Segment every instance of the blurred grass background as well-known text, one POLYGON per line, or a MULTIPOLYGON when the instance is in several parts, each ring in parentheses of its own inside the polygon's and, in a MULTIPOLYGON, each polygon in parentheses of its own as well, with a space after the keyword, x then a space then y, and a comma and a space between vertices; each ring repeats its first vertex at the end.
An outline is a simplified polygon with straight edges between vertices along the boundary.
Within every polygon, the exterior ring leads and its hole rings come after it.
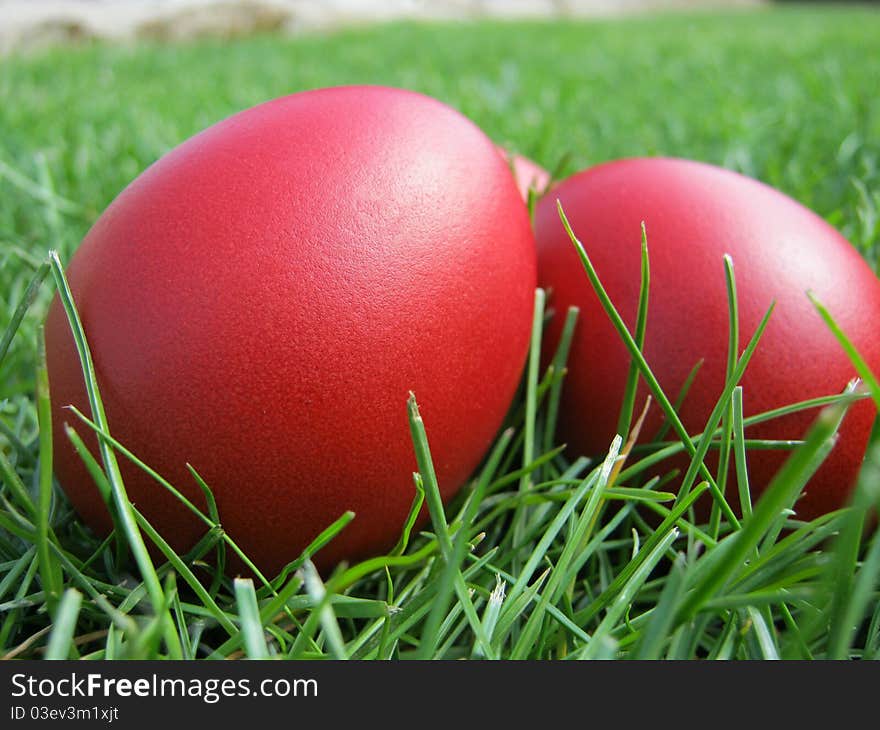
MULTIPOLYGON (((68 251, 117 192, 157 157, 195 132, 236 111, 274 97, 318 86, 367 83, 403 86, 435 96, 467 114, 493 138, 551 167, 569 153, 569 172, 607 159, 637 155, 678 155, 722 164, 776 185, 828 218, 875 260, 877 230, 861 221, 880 174, 880 59, 880 14, 868 9, 788 8, 746 13, 650 16, 593 22, 397 24, 294 39, 269 35, 228 43, 218 40, 176 45, 94 46, 58 49, 26 57, 10 57, 0 64, 0 162, 31 179, 38 178, 36 158, 44 157, 56 192, 83 209, 64 222, 62 249, 68 251)), ((0 178, 0 233, 28 249, 54 246, 41 209, 5 176, 0 178)))

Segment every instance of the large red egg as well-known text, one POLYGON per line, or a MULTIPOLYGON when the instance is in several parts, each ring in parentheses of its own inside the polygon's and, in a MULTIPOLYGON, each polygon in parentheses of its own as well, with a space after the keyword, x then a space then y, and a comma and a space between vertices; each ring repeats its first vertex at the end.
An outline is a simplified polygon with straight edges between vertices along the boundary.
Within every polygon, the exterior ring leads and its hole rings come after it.
MULTIPOLYGON (((778 304, 742 381, 746 416, 814 397, 838 394, 857 373, 805 294, 810 289, 825 304, 876 372, 880 370, 880 282, 859 254, 833 227, 794 200, 759 182, 727 170, 692 161, 661 159, 625 159, 601 165, 568 178, 537 206, 536 217, 540 285, 550 290, 555 316, 549 328, 550 347, 558 340, 564 312, 573 304, 582 308, 570 354, 561 419, 562 438, 578 452, 602 454, 614 436, 631 358, 602 309, 557 213, 557 197, 619 312, 632 331, 635 325, 640 284, 640 224, 644 220, 648 238, 651 280, 644 355, 666 393, 674 401, 695 363, 704 361, 681 410, 682 421, 691 434, 701 432, 723 388, 728 346, 728 308, 723 261, 725 252, 733 256, 738 294, 742 350, 773 300, 778 304)), ((799 517, 809 518, 841 506, 849 494, 863 458, 876 410, 868 401, 851 407, 831 455, 809 484, 795 508, 799 517)), ((818 413, 813 409, 746 430, 746 437, 769 439, 800 439, 818 413)), ((786 457, 783 451, 749 451, 748 460, 753 491, 761 492, 786 457)), ((655 435, 663 417, 656 404, 642 432, 644 441, 655 435)), ((638 405, 648 393, 642 383, 638 405)))
MULTIPOLYGON (((469 120, 434 99, 406 91, 380 87, 343 87, 299 93, 241 112, 205 130, 168 153, 131 183, 97 220, 69 264, 68 275, 93 356, 112 434, 195 501, 205 504, 185 465, 191 463, 213 489, 224 528, 264 571, 272 573, 291 560, 326 526, 351 509, 357 518, 318 557, 322 566, 371 554, 394 545, 412 503, 415 462, 405 405, 410 390, 416 394, 426 425, 442 494, 448 498, 462 485, 490 445, 515 392, 527 349, 536 276, 534 241, 528 215, 513 178, 491 141, 469 120)), ((88 432, 64 407, 70 403, 88 412, 83 378, 65 316, 56 298, 47 317, 46 334, 58 477, 79 514, 100 532, 111 527, 106 509, 61 426, 65 422, 88 432)), ((193 545, 205 529, 162 488, 122 458, 125 483, 131 499, 178 550, 193 545)))

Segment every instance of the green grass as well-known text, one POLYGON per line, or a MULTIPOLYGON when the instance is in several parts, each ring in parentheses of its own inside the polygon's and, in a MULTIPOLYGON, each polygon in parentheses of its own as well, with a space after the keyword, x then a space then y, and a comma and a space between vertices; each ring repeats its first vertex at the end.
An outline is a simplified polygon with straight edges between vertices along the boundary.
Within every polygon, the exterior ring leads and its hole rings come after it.
MULTIPOLYGON (((126 48, 98 45, 2 60, 0 69, 0 655, 24 657, 575 658, 875 658, 880 650, 880 540, 863 527, 880 489, 880 442, 872 445, 852 507, 805 524, 788 519, 785 513, 828 448, 851 394, 825 400, 826 409, 760 500, 746 490, 745 449, 772 446, 745 439, 740 377, 754 344, 738 341, 735 278, 728 268, 731 334, 727 386, 705 434, 687 434, 674 417, 677 394, 659 392, 639 351, 642 332, 620 332, 634 356, 632 373, 650 382, 671 423, 661 452, 686 451, 696 456, 678 496, 665 481, 645 480, 657 454, 619 438, 606 454, 561 456, 554 434, 556 415, 564 405, 564 348, 548 372, 538 368, 543 299, 537 296, 532 352, 513 416, 477 474, 444 511, 430 461, 431 423, 422 421, 414 398, 408 410, 419 474, 413 494, 429 508, 432 524, 421 534, 406 528, 396 551, 319 577, 308 558, 352 518, 346 514, 317 539, 291 572, 249 581, 212 573, 194 556, 238 550, 217 524, 215 509, 202 515, 207 536, 196 553, 176 555, 128 499, 114 462, 129 455, 108 436, 93 468, 98 488, 115 504, 117 535, 99 541, 76 519, 53 477, 40 325, 51 295, 64 289, 63 266, 96 216, 127 183, 160 155, 196 131, 244 107, 301 89, 344 83, 380 83, 418 89, 456 106, 498 141, 552 168, 567 156, 569 171, 622 156, 665 154, 701 159, 758 176, 827 217, 876 267, 880 250, 880 58, 875 54, 880 12, 789 8, 731 15, 671 16, 572 24, 397 25, 295 39, 260 37, 238 42, 126 48), (737 470, 739 490, 726 490, 732 511, 720 498, 708 524, 695 523, 690 507, 700 495, 722 491, 700 460, 709 448, 719 448, 737 470), (152 561, 143 544, 155 542, 165 559, 152 561)), ((639 419, 630 393, 619 416, 624 436, 639 419)), ((95 429, 106 434, 96 383, 89 383, 95 429)), ((585 281, 601 287, 585 255, 585 281)), ((641 285, 649 287, 649 240, 641 285)))

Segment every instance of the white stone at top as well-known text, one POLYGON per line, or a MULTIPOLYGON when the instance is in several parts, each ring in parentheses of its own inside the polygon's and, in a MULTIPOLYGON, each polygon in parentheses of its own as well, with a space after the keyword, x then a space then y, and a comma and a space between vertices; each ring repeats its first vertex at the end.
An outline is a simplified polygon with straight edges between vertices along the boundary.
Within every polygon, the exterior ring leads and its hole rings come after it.
POLYGON ((231 35, 259 28, 294 32, 400 19, 534 18, 595 16, 674 8, 743 7, 763 4, 766 0, 0 0, 0 52, 83 38, 99 38, 122 41, 142 36, 180 38, 202 35, 231 35))

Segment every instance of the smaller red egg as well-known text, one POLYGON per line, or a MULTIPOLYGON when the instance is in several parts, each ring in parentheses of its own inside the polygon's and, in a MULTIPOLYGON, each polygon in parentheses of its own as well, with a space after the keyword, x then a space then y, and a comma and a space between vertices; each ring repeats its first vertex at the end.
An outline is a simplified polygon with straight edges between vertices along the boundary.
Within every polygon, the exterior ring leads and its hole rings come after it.
MULTIPOLYGON (((651 277, 644 355, 667 396, 674 401, 694 365, 703 362, 679 412, 687 432, 700 434, 724 387, 728 345, 728 306, 722 257, 729 253, 736 268, 741 352, 773 301, 777 306, 742 379, 746 417, 808 399, 840 393, 857 372, 805 294, 810 290, 823 302, 875 372, 880 372, 880 281, 855 248, 819 216, 791 198, 758 181, 719 167, 681 159, 645 158, 614 161, 574 174, 538 203, 535 216, 540 285, 549 291, 557 315, 577 304, 580 314, 570 353, 560 416, 561 438, 579 453, 602 454, 615 434, 630 361, 628 352, 605 314, 558 215, 557 198, 608 293, 630 330, 635 326, 640 286, 640 225, 646 223, 651 277)), ((794 507, 798 516, 809 519, 838 508, 846 502, 861 465, 877 411, 867 399, 850 407, 839 432, 839 440, 794 507)), ((747 428, 746 438, 785 440, 802 438, 818 413, 814 408, 747 428)), ((790 452, 756 449, 748 453, 750 486, 756 495, 768 484, 790 452)), ((650 440, 664 420, 659 408, 652 409, 641 435, 650 440)), ((565 317, 555 316, 549 327, 549 352, 553 351, 565 317)), ((636 403, 643 403, 648 392, 642 383, 636 403)), ((731 486, 731 504, 736 505, 736 486, 731 486)))
POLYGON ((524 200, 528 200, 529 189, 533 189, 539 198, 551 188, 551 176, 549 172, 527 157, 511 152, 501 146, 497 146, 499 151, 510 167, 522 196, 524 200))

